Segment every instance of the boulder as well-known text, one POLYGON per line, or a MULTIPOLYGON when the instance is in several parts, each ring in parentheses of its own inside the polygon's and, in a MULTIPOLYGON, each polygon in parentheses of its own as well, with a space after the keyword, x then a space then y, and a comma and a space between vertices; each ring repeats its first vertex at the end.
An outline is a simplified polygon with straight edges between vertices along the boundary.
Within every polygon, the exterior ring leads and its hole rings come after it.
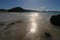
POLYGON ((50 22, 55 25, 58 26, 60 26, 60 15, 54 15, 50 18, 50 22))

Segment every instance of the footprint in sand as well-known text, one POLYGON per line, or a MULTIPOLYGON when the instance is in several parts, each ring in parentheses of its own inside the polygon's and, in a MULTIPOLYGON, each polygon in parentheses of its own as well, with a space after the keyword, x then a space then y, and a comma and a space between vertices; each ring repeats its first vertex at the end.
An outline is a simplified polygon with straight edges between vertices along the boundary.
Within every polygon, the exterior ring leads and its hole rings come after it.
POLYGON ((41 39, 39 40, 53 40, 52 37, 52 36, 49 32, 45 32, 42 36, 41 34, 41 39))
POLYGON ((16 23, 14 22, 13 22, 11 23, 5 26, 8 26, 3 30, 6 30, 10 28, 12 24, 13 25, 16 23))
POLYGON ((0 22, 0 26, 4 26, 5 24, 2 22, 0 22))
POLYGON ((10 27, 16 23, 22 23, 22 20, 18 20, 20 21, 13 22, 7 25, 6 24, 7 27, 3 30, 6 30, 10 28, 10 27))
POLYGON ((15 22, 17 23, 22 23, 24 21, 20 20, 18 21, 15 22))

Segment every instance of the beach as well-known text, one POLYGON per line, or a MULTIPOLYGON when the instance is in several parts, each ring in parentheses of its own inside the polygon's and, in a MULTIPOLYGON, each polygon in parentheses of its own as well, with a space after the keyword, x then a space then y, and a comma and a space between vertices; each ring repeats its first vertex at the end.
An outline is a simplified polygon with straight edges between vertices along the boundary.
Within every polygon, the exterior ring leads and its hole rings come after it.
MULTIPOLYGON (((43 36, 42 38, 42 34, 44 37, 45 33, 44 35, 45 32, 50 34, 51 36, 49 39, 50 40, 60 40, 60 31, 59 27, 54 25, 50 23, 50 18, 52 15, 56 15, 57 14, 52 14, 40 12, 26 12, 24 13, 6 13, 0 14, 0 40, 45 40, 43 36)), ((48 37, 47 39, 48 40, 48 37)))

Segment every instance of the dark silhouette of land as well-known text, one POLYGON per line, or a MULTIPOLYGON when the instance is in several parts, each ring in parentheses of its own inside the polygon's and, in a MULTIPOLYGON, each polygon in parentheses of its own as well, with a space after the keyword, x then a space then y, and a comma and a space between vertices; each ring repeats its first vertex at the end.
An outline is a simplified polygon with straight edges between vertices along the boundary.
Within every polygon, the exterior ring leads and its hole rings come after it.
POLYGON ((15 7, 7 10, 5 9, 0 9, 0 12, 39 12, 35 10, 32 10, 24 9, 21 7, 15 7))
POLYGON ((13 8, 6 10, 8 9, 0 9, 0 12, 60 12, 60 11, 41 11, 33 10, 25 9, 21 7, 13 7, 13 8))
POLYGON ((0 9, 0 12, 7 12, 7 10, 5 9, 0 9))

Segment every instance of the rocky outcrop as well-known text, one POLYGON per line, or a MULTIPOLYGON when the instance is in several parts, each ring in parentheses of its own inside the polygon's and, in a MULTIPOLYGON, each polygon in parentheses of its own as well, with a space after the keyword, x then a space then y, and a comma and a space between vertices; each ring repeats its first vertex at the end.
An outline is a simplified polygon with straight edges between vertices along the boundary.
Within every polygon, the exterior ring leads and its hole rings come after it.
POLYGON ((50 22, 55 25, 58 26, 60 26, 60 15, 54 15, 50 18, 50 22))

